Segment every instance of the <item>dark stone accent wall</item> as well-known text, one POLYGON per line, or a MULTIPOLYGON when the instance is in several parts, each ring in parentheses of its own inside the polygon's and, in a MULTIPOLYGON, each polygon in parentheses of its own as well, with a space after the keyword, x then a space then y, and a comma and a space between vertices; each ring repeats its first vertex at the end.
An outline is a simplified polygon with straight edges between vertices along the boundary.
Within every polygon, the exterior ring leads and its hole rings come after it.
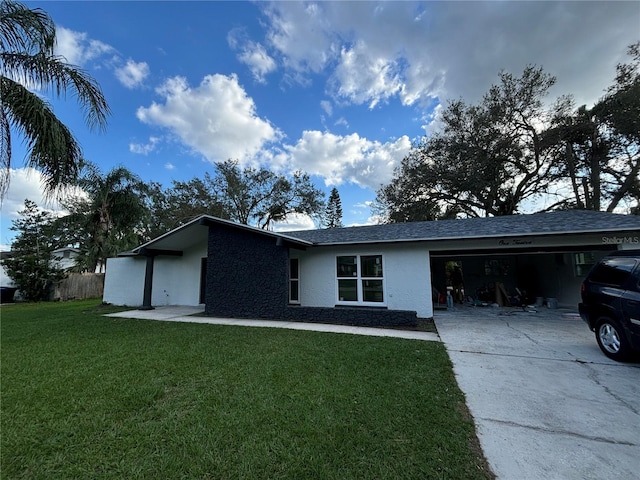
POLYGON ((418 323, 416 311, 400 311, 381 308, 353 307, 319 307, 293 306, 288 304, 288 247, 276 245, 276 239, 272 237, 221 225, 217 225, 209 227, 207 270, 205 304, 205 314, 213 316, 340 324, 359 326, 414 326, 418 323))
POLYGON ((274 319, 280 316, 288 302, 288 249, 283 246, 277 246, 275 237, 219 225, 209 227, 208 245, 207 286, 205 301, 205 313, 209 315, 237 317, 266 318, 274 319))
POLYGON ((382 308, 354 307, 346 307, 338 306, 334 308, 294 306, 288 306, 286 310, 286 319, 290 321, 297 321, 315 323, 323 323, 371 327, 392 326, 417 326, 417 313, 413 311, 390 310, 382 308))

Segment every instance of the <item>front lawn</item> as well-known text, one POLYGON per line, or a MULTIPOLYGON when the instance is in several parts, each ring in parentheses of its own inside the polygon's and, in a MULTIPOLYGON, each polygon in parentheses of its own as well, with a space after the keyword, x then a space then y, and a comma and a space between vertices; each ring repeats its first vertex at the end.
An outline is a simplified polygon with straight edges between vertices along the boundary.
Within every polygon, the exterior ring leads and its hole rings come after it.
POLYGON ((434 342, 286 330, 116 319, 102 316, 105 310, 94 301, 14 305, 1 307, 1 429, 0 470, 2 478, 49 479, 412 479, 480 479, 493 478, 478 447, 475 431, 443 345, 434 342))

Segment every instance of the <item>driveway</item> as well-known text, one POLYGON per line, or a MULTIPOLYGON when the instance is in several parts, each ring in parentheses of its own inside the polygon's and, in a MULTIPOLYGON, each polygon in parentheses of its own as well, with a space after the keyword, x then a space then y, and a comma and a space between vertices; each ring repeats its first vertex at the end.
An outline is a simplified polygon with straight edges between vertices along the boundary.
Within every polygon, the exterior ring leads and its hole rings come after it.
POLYGON ((471 309, 436 312, 435 320, 438 331, 448 350, 460 388, 465 393, 468 406, 475 420, 481 444, 491 467, 499 479, 519 480, 532 479, 621 479, 638 478, 640 470, 640 363, 622 364, 610 360, 600 352, 593 334, 579 317, 563 315, 560 310, 544 310, 538 313, 515 311, 504 314, 492 309, 471 309))

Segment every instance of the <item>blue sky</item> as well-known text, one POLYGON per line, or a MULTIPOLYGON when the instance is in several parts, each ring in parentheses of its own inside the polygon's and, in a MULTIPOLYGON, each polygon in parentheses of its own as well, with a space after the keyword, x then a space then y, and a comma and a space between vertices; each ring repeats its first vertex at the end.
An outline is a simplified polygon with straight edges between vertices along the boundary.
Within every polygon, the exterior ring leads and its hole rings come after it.
MULTIPOLYGON (((106 133, 89 132, 72 97, 63 101, 51 100, 57 114, 71 127, 83 147, 85 157, 107 171, 122 164, 144 179, 170 186, 172 180, 186 181, 213 171, 212 163, 232 158, 244 165, 262 166, 284 174, 299 169, 310 173, 315 184, 328 194, 332 186, 339 188, 346 225, 373 223, 370 205, 380 184, 389 182, 394 170, 414 142, 437 127, 437 111, 451 98, 476 102, 497 78, 500 69, 519 75, 527 64, 541 65, 558 79, 548 102, 563 94, 574 94, 577 104, 592 105, 612 82, 616 63, 626 60, 626 46, 640 39, 640 2, 198 2, 24 2, 31 8, 42 7, 58 25, 58 53, 96 77, 113 111, 106 133)), ((11 185, 1 209, 0 244, 6 250, 13 234, 8 228, 26 198, 41 203, 38 173, 24 170, 21 140, 14 136, 11 185)), ((287 228, 313 227, 309 219, 296 218, 287 228)))

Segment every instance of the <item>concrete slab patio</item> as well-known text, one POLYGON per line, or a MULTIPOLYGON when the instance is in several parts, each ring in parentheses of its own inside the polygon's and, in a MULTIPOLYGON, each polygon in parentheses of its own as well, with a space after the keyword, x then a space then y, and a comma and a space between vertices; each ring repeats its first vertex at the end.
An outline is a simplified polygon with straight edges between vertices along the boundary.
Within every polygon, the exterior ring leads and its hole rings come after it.
POLYGON ((582 320, 575 316, 565 316, 558 310, 530 314, 520 311, 503 312, 489 309, 459 309, 435 315, 436 326, 453 362, 456 376, 476 423, 480 442, 492 469, 499 479, 527 480, 550 479, 637 479, 640 471, 640 363, 621 364, 610 360, 600 352, 594 337, 582 320))

